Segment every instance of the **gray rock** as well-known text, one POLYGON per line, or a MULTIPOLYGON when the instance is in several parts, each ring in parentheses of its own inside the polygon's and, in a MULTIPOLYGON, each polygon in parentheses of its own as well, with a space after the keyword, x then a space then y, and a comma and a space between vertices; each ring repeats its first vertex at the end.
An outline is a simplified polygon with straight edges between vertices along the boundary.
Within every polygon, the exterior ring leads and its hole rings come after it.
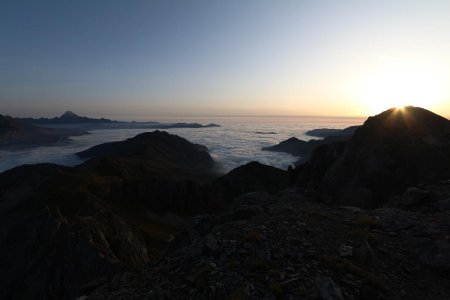
POLYGON ((206 255, 211 255, 217 252, 219 248, 219 245, 216 239, 212 234, 206 236, 204 244, 203 251, 206 255))
POLYGON ((353 247, 348 245, 341 244, 339 250, 339 255, 342 257, 351 257, 353 254, 353 247))
POLYGON ((330 277, 324 277, 326 276, 322 277, 317 277, 315 281, 315 284, 319 293, 320 297, 325 300, 338 300, 343 299, 343 297, 340 288, 330 277))
POLYGON ((376 255, 366 238, 362 242, 358 247, 355 247, 354 252, 354 256, 356 260, 357 261, 362 265, 363 265, 368 268, 371 269, 375 268, 377 261, 376 255))

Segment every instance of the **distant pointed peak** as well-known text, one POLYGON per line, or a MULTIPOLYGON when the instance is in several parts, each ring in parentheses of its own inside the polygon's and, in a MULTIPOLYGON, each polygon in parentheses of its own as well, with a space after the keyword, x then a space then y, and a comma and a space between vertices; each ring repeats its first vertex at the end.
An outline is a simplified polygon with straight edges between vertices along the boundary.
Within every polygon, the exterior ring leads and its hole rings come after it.
POLYGON ((79 116, 71 111, 66 111, 62 116, 61 114, 61 118, 74 118, 79 117, 79 116))

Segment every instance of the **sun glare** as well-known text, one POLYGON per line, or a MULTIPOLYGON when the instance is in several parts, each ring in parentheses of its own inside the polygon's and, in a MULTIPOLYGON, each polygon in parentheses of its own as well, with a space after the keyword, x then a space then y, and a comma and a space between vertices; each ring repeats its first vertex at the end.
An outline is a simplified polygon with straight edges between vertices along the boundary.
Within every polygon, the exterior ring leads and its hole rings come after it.
POLYGON ((389 60, 384 62, 365 77, 359 80, 359 93, 358 98, 364 102, 367 109, 370 114, 375 114, 392 107, 400 108, 409 105, 418 106, 430 109, 436 104, 444 100, 445 98, 443 78, 438 69, 425 64, 402 62, 389 60))

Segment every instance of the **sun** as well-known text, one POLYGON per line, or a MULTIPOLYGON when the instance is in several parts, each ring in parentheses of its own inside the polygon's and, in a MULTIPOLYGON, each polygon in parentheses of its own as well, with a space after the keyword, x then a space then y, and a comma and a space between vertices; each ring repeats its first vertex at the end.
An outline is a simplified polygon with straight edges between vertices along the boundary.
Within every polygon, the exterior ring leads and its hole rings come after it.
POLYGON ((410 105, 417 106, 430 109, 435 105, 445 99, 445 92, 444 78, 438 69, 426 64, 414 62, 409 62, 394 60, 388 60, 379 65, 366 75, 361 78, 358 83, 358 88, 359 92, 358 99, 364 102, 364 105, 370 114, 376 114, 389 108, 395 107, 400 108, 410 105))

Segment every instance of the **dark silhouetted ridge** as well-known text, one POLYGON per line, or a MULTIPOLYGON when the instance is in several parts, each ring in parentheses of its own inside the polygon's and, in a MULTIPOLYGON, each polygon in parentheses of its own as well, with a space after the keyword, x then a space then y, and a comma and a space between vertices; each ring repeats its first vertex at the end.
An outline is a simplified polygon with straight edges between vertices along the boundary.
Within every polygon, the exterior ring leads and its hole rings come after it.
POLYGON ((330 144, 336 142, 345 141, 349 140, 351 136, 342 135, 338 136, 330 136, 323 139, 318 140, 314 139, 313 140, 305 141, 292 137, 287 140, 283 141, 276 145, 262 148, 263 151, 269 151, 289 153, 289 154, 300 157, 298 161, 294 165, 298 165, 307 161, 310 157, 314 150, 318 147, 322 145, 330 144))
POLYGON ((183 167, 191 169, 212 169, 214 166, 214 161, 208 153, 208 149, 204 146, 192 143, 181 137, 157 130, 158 131, 143 133, 124 141, 107 143, 96 146, 76 154, 83 158, 102 158, 113 155, 123 158, 136 159, 155 164, 168 166, 183 167))
POLYGON ((409 106, 402 109, 393 108, 373 117, 368 118, 362 127, 357 130, 349 142, 320 146, 313 154, 311 160, 304 165, 297 168, 295 172, 294 181, 301 186, 317 187, 331 197, 330 201, 357 205, 365 207, 379 206, 386 202, 389 197, 402 191, 408 187, 423 183, 428 183, 450 178, 450 121, 440 116, 422 108, 409 106))

